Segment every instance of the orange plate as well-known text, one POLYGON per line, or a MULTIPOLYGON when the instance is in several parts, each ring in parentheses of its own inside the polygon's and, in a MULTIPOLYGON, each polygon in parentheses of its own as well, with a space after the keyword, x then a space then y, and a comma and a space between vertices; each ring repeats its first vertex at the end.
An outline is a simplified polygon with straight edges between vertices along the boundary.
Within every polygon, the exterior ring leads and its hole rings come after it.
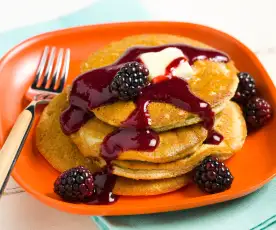
MULTIPOLYGON (((80 73, 80 63, 87 58, 89 54, 112 41, 120 39, 125 36, 144 33, 167 33, 186 36, 206 43, 229 54, 241 71, 248 71, 255 77, 258 88, 271 104, 275 112, 276 104, 276 97, 275 88, 270 78, 264 68, 256 57, 248 48, 232 37, 224 33, 204 26, 186 23, 168 22, 135 22, 131 23, 119 23, 73 28, 49 33, 37 36, 22 43, 6 54, 0 63, 0 90, 1 94, 0 101, 0 119, 1 123, 0 143, 2 144, 18 115, 27 103, 24 94, 31 83, 43 49, 46 45, 71 48, 72 53, 68 85, 80 73)), ((36 150, 34 139, 34 129, 30 133, 20 157, 13 171, 13 177, 25 190, 44 203, 61 210, 72 213, 94 215, 123 215, 151 213, 169 211, 192 208, 220 202, 243 196, 256 190, 272 179, 276 172, 276 155, 274 151, 276 147, 275 135, 276 125, 276 117, 264 128, 247 138, 246 143, 242 150, 226 162, 235 177, 231 190, 222 193, 211 195, 202 194, 193 184, 174 193, 151 197, 120 197, 119 201, 112 205, 95 206, 91 205, 66 203, 60 200, 53 193, 53 183, 58 174, 44 159, 36 150)))

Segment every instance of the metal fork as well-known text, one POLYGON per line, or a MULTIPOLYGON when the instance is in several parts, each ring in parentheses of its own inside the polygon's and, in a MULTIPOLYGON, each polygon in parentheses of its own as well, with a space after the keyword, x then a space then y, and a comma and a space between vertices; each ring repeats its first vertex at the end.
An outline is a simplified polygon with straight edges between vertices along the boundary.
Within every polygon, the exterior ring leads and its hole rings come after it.
POLYGON ((36 105, 48 103, 55 95, 62 92, 68 75, 70 60, 70 49, 60 49, 56 56, 56 47, 45 47, 33 82, 29 88, 25 95, 31 102, 19 116, 16 121, 0 152, 0 198, 3 193, 12 170, 20 154, 32 124, 34 118, 36 105), (54 70, 52 75, 53 68, 54 70))

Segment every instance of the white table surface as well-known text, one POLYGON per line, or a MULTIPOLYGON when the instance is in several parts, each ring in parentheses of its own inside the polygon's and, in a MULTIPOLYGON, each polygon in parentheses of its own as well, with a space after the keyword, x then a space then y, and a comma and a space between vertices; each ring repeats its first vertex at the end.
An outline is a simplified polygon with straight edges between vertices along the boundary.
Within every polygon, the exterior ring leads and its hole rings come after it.
MULTIPOLYGON (((143 5, 147 8, 155 20, 164 20, 187 21, 199 23, 211 26, 224 31, 236 37, 249 46, 252 50, 256 52, 261 61, 264 65, 272 78, 276 81, 276 28, 273 22, 276 22, 276 0, 270 0, 257 1, 247 0, 233 0, 229 1, 215 0, 144 0, 140 0, 143 5)), ((0 201, 0 230, 38 230, 93 230, 97 229, 94 223, 86 216, 72 215, 55 210, 42 204, 27 194, 11 179, 6 189, 6 193, 0 201)), ((82 8, 93 2, 101 0, 42 0, 38 1, 30 0, 0 0, 1 5, 0 10, 0 32, 19 27, 59 17, 82 8)))

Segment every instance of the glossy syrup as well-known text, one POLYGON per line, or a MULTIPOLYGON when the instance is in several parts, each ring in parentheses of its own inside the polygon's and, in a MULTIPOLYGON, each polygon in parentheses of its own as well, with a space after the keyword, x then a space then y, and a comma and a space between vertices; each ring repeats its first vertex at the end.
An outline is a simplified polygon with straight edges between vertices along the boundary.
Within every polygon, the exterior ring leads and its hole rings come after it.
POLYGON ((115 185, 116 181, 116 175, 113 175, 108 167, 105 167, 101 172, 97 172, 93 174, 94 182, 95 190, 94 188, 94 193, 93 197, 89 199, 86 203, 89 204, 105 205, 113 203, 117 201, 118 200, 118 196, 112 193, 112 191, 115 185))
MULTIPOLYGON (((212 129, 214 124, 214 115, 209 104, 195 96, 189 89, 187 82, 172 75, 174 69, 179 65, 183 58, 177 58, 166 69, 166 74, 169 80, 163 81, 149 86, 143 89, 140 95, 135 102, 137 107, 130 115, 127 120, 122 123, 122 127, 118 129, 106 136, 101 146, 101 156, 106 160, 107 164, 106 168, 102 172, 94 174, 95 180, 95 195, 90 204, 107 204, 115 202, 118 198, 112 192, 117 177, 112 174, 112 168, 111 161, 117 158, 120 153, 127 150, 152 151, 158 146, 159 141, 159 137, 157 133, 150 129, 151 120, 147 108, 148 104, 153 101, 163 102, 172 104, 186 111, 197 114, 202 119, 204 127, 209 131, 208 143, 217 144, 221 141, 223 137, 212 129)), ((135 47, 131 48, 116 62, 112 65, 89 71, 76 78, 72 86, 69 99, 70 106, 62 114, 60 118, 61 126, 65 134, 69 135, 79 130, 84 123, 93 116, 91 110, 106 104, 112 103, 118 100, 111 92, 109 86, 116 73, 126 62, 135 61, 139 61, 139 55, 148 52, 157 52, 169 47, 175 47, 181 50, 185 54, 185 58, 191 64, 200 59, 209 59, 213 61, 224 62, 228 62, 229 58, 224 54, 220 52, 212 50, 201 49, 182 44, 171 44, 162 46, 150 47, 135 47)))
POLYGON ((114 187, 116 182, 116 175, 112 175, 112 168, 111 161, 117 158, 120 153, 126 150, 132 149, 136 149, 140 151, 153 151, 159 143, 159 138, 158 134, 150 130, 138 130, 130 128, 130 129, 119 128, 105 137, 103 144, 101 146, 101 153, 102 157, 106 160, 106 167, 102 171, 93 174, 95 188, 93 197, 89 199, 86 203, 91 204, 104 205, 113 203, 118 200, 118 196, 112 193, 114 187))

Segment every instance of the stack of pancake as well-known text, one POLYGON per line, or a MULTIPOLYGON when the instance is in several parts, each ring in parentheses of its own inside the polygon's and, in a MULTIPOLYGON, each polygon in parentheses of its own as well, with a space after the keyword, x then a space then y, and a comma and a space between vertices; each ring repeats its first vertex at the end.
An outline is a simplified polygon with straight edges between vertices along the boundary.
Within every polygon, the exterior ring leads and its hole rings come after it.
MULTIPOLYGON (((208 134, 202 125, 198 116, 182 110, 172 105, 159 102, 153 102, 149 104, 149 113, 152 121, 151 128, 159 133, 160 142, 157 148, 152 152, 145 152, 132 150, 123 152, 112 162, 114 174, 118 175, 113 192, 119 195, 155 195, 174 191, 186 185, 189 181, 189 174, 207 155, 214 155, 223 160, 229 158, 242 147, 247 134, 245 121, 238 105, 230 101, 234 94, 238 84, 237 71, 232 61, 225 63, 220 63, 209 60, 199 60, 192 65, 195 75, 188 82, 191 91, 198 97, 209 103, 216 115, 214 129, 224 136, 224 140, 218 145, 203 144, 208 134)), ((79 131, 67 137, 60 128, 59 118, 62 111, 68 107, 67 97, 70 92, 70 87, 61 94, 55 97, 44 110, 37 127, 36 143, 40 152, 53 167, 60 171, 81 165, 88 167, 91 171, 97 171, 104 167, 105 162, 100 153, 101 144, 106 136, 113 131, 128 117, 135 108, 134 101, 119 101, 93 110, 95 117, 90 119, 79 131)), ((201 43, 187 38, 162 34, 157 35, 140 35, 125 38, 117 42, 112 43, 106 47, 92 54, 82 66, 82 72, 114 63, 129 47, 137 45, 152 46, 174 43, 183 43, 200 47, 209 47, 201 43)))

